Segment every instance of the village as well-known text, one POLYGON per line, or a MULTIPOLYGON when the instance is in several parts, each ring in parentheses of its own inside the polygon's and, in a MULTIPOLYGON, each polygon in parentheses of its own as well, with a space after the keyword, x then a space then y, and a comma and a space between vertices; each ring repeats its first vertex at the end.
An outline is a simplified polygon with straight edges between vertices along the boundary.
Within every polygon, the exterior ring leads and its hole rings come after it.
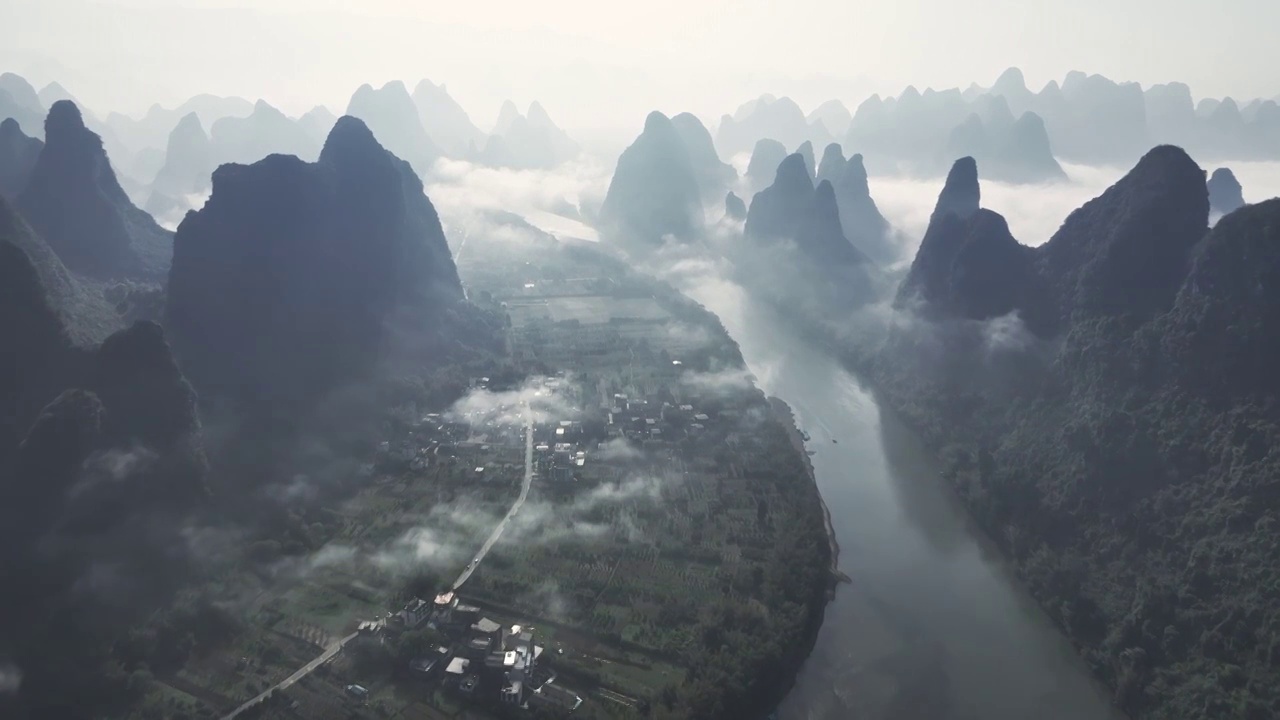
MULTIPOLYGON (((390 408, 366 464, 351 468, 353 493, 341 505, 312 512, 298 523, 311 539, 302 561, 245 563, 244 570, 217 580, 225 597, 250 599, 241 614, 244 629, 226 649, 194 660, 163 684, 175 702, 198 701, 224 710, 202 717, 475 720, 560 717, 594 718, 665 717, 683 695, 715 681, 701 669, 733 666, 767 647, 724 629, 736 625, 768 634, 783 628, 760 610, 769 602, 803 603, 814 581, 805 562, 826 539, 791 519, 810 516, 800 485, 810 481, 787 436, 715 317, 666 286, 638 277, 606 259, 543 248, 528 254, 540 262, 489 262, 477 253, 461 264, 472 297, 508 318, 506 364, 460 379, 464 392, 445 407, 413 392, 390 408), (732 642, 732 655, 715 655, 732 642)), ((259 542, 265 558, 278 558, 289 537, 259 542)))

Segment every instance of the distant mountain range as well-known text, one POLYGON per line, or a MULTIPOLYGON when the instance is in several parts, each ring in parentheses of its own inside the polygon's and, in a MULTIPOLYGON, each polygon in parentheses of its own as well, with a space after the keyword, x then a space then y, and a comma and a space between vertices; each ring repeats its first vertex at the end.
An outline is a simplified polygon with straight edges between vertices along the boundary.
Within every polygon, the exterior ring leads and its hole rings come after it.
POLYGON ((1100 75, 1070 72, 1061 84, 1053 80, 1037 93, 1028 90, 1020 70, 1011 67, 990 87, 919 91, 909 86, 897 97, 872 96, 860 104, 847 122, 843 106, 834 100, 822 105, 807 117, 790 98, 765 95, 723 117, 715 135, 718 148, 728 156, 749 151, 764 137, 793 148, 808 140, 818 147, 841 137, 845 146, 864 154, 872 172, 940 175, 959 157, 969 155, 982 162, 986 177, 1013 182, 1043 182, 1065 177, 1054 157, 1081 164, 1130 164, 1156 144, 1177 144, 1195 156, 1209 161, 1280 159, 1280 106, 1275 99, 1256 99, 1241 106, 1231 98, 1203 100, 1195 106, 1189 88, 1179 82, 1142 89, 1137 83, 1116 83, 1100 75))

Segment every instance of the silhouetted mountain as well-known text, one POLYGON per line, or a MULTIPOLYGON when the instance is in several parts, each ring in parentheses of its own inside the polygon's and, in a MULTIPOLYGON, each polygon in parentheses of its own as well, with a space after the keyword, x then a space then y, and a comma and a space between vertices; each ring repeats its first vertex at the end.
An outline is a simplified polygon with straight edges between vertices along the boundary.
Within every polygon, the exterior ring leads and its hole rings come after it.
POLYGON ((416 86, 412 97, 421 120, 430 138, 449 156, 457 158, 470 158, 484 147, 486 136, 471 120, 466 112, 449 94, 444 84, 437 85, 425 79, 416 86))
POLYGON ((0 124, 0 197, 14 199, 25 188, 43 145, 40 140, 28 136, 23 133, 17 120, 12 118, 5 118, 0 124))
POLYGON ((338 119, 327 107, 321 105, 313 108, 299 118, 297 122, 304 131, 317 145, 322 145, 338 119))
POLYGON ((554 167, 576 156, 580 148, 564 131, 557 127, 539 103, 531 103, 527 117, 521 116, 512 102, 508 101, 502 106, 497 123, 480 156, 481 162, 493 166, 529 169, 554 167))
POLYGON ((797 148, 796 153, 800 155, 804 160, 806 169, 812 180, 816 177, 816 165, 814 149, 811 141, 805 141, 797 148))
MULTIPOLYGON (((887 264, 897 261, 899 249, 893 239, 890 225, 881 214, 870 193, 867 173, 860 154, 855 154, 843 163, 843 170, 833 183, 834 190, 844 234, 852 244, 880 263, 887 264)), ((838 155, 840 149, 838 144, 835 148, 838 155)))
POLYGON ((773 184, 755 195, 748 209, 744 229, 746 243, 734 249, 734 260, 742 283, 786 308, 807 314, 847 313, 849 307, 859 305, 876 296, 879 277, 862 251, 849 242, 842 228, 835 190, 829 181, 823 180, 815 189, 801 154, 795 153, 786 157, 778 167, 773 184))
POLYGON ((393 80, 377 90, 367 84, 361 86, 351 98, 346 114, 363 120, 376 137, 389 151, 408 162, 420 176, 424 175, 441 153, 439 148, 428 135, 413 99, 402 82, 393 80))
POLYGON ((784 145, 776 140, 765 138, 756 142, 746 172, 749 188, 752 192, 758 192, 773 182, 779 166, 788 153, 784 145))
POLYGON ((12 73, 2 73, 0 77, 0 120, 11 118, 17 121, 26 135, 33 137, 42 137, 42 121, 45 113, 44 108, 34 88, 22 77, 12 73))
POLYGON ((24 78, 13 73, 2 73, 0 77, 0 90, 7 92, 18 105, 35 112, 42 112, 44 107, 34 87, 24 78))
POLYGON ((917 326, 898 325, 881 346, 857 356, 886 406, 903 415, 935 450, 946 447, 944 472, 977 520, 1000 545, 1033 595, 1073 641, 1130 717, 1216 718, 1226 714, 1265 716, 1280 697, 1280 675, 1267 657, 1274 640, 1251 619, 1280 612, 1280 596, 1253 591, 1276 582, 1274 530, 1266 519, 1280 462, 1268 444, 1280 431, 1280 291, 1271 280, 1280 270, 1280 200, 1239 208, 1207 231, 1210 207, 1204 173, 1181 149, 1165 146, 1150 150, 1122 180, 1072 214, 1049 242, 1035 249, 1016 246, 994 214, 981 209, 962 222, 956 214, 936 215, 916 261, 952 259, 925 305, 932 319, 917 326), (1053 321, 1036 327, 1017 288, 1044 300, 1053 321), (1253 680, 1229 689, 1202 681, 1231 671, 1253 680), (991 251, 965 261, 960 251, 979 239, 991 251), (971 299, 998 300, 976 312, 971 299))
POLYGON ((825 148, 817 169, 816 178, 817 183, 826 180, 835 184, 845 172, 846 161, 839 143, 829 143, 825 148))
POLYGON ((1066 174, 1053 156, 1044 124, 1039 116, 1031 112, 1024 113, 1016 122, 1012 120, 1005 105, 1002 101, 986 114, 988 121, 975 112, 952 131, 947 147, 946 157, 973 156, 982 166, 986 175, 994 179, 1015 183, 1030 183, 1066 179, 1066 174))
POLYGON ((1028 324, 1038 328, 1044 327, 1046 309, 1044 299, 1038 294, 1033 275, 1033 251, 1013 238, 1003 217, 989 210, 979 209, 966 216, 950 213, 934 216, 908 275, 899 289, 898 304, 920 301, 920 308, 927 316, 983 320, 1000 317, 1019 310, 1028 324))
POLYGON ((213 193, 202 209, 188 214, 178 230, 168 292, 167 322, 181 366, 203 394, 277 412, 313 403, 337 387, 368 377, 378 366, 405 361, 428 367, 450 339, 439 336, 447 312, 462 301, 461 285, 437 215, 412 168, 384 149, 361 121, 345 116, 335 125, 316 164, 277 154, 249 166, 223 165, 213 175, 213 193))
MULTIPOLYGON (((222 97, 204 94, 195 96, 172 110, 153 105, 142 119, 136 119, 117 113, 110 113, 101 128, 95 127, 89 118, 86 123, 102 136, 110 157, 118 170, 124 171, 144 182, 149 182, 163 163, 163 151, 173 130, 181 119, 194 112, 199 117, 201 125, 211 133, 215 123, 224 118, 246 118, 254 112, 254 104, 239 97, 222 97), (152 162, 145 159, 146 155, 156 158, 153 167, 145 167, 152 162)), ((314 143, 318 149, 322 137, 314 143)))
POLYGON ((796 153, 787 156, 777 167, 773 183, 755 195, 749 207, 744 231, 747 237, 758 242, 771 242, 779 240, 794 240, 800 226, 813 203, 814 187, 802 156, 796 153))
POLYGON ((730 219, 737 221, 745 221, 747 214, 747 207, 743 200, 731 191, 726 195, 725 202, 725 216, 730 219))
POLYGON ((63 100, 74 102, 78 107, 82 107, 82 112, 88 114, 88 111, 83 108, 81 103, 65 88, 59 82, 51 82, 38 91, 38 99, 43 107, 51 107, 54 103, 63 100))
MULTIPOLYGON (((0 345, 0 473, 8 468, 21 438, 41 407, 61 390, 63 376, 70 373, 74 361, 71 345, 43 286, 39 274, 27 254, 9 236, 9 228, 0 227, 0 338, 4 338, 0 345)), ((0 210, 8 209, 0 199, 0 210)))
POLYGON ((190 113, 180 121, 170 136, 165 156, 165 164, 158 173, 152 185, 153 192, 175 198, 182 198, 189 195, 207 193, 211 183, 211 176, 214 168, 211 144, 195 113, 190 113))
POLYGON ((830 142, 830 135, 817 136, 799 107, 794 101, 787 97, 777 98, 771 95, 765 95, 740 107, 734 116, 724 115, 716 132, 715 143, 720 152, 729 156, 752 149, 761 138, 775 138, 786 147, 796 147, 807 141, 830 142))
POLYGON ((227 163, 251 163, 273 154, 292 155, 304 160, 315 158, 321 146, 297 123, 261 99, 255 104, 251 113, 246 117, 224 117, 214 122, 210 130, 211 145, 215 166, 227 163))
POLYGON ((1242 193, 1242 187, 1229 168, 1219 168, 1214 170, 1207 183, 1211 214, 1218 216, 1226 215, 1242 207, 1245 203, 1242 193))
POLYGON ((994 177, 1011 182, 1033 182, 1058 179, 1066 179, 1066 175, 1053 155, 1044 122, 1038 115, 1031 111, 1021 115, 1013 124, 1007 135, 1007 142, 996 150, 995 162, 997 173, 994 177))
POLYGON ((882 99, 875 95, 860 105, 847 133, 846 144, 868 151, 876 159, 878 172, 935 175, 947 168, 956 157, 969 156, 977 158, 989 176, 1011 182, 1036 182, 1065 178, 1065 174, 1054 158, 1049 139, 1038 116, 1022 110, 1031 103, 1019 72, 1015 70, 1004 74, 999 83, 1014 99, 976 89, 967 95, 956 90, 918 92, 910 86, 897 98, 882 99), (1014 105, 1022 116, 1015 122, 1014 105))
POLYGON ((653 244, 661 242, 666 235, 682 240, 692 239, 701 229, 703 218, 699 186, 688 148, 671 120, 656 110, 647 116, 643 133, 621 154, 601 210, 601 217, 604 223, 624 238, 653 244))
POLYGON ((853 246, 845 236, 841 226, 839 212, 833 187, 829 181, 823 180, 815 188, 810 207, 801 220, 795 236, 797 247, 812 260, 823 265, 859 265, 869 262, 869 258, 861 251, 853 246))
POLYGON ((846 106, 838 100, 831 100, 823 103, 807 116, 807 120, 811 126, 819 121, 826 130, 834 137, 841 137, 846 133, 852 120, 852 115, 846 106))
POLYGON ((708 202, 720 197, 723 192, 737 180, 737 174, 733 167, 720 161, 709 132, 697 117, 689 113, 681 113, 671 118, 670 122, 684 145, 702 196, 708 202))
POLYGON ((0 197, 0 239, 12 244, 24 254, 24 261, 33 267, 44 296, 61 324, 69 341, 75 345, 86 347, 100 343, 110 334, 124 326, 121 317, 105 298, 102 289, 86 282, 69 272, 57 255, 48 245, 26 222, 8 202, 0 197))
POLYGON ((964 157, 955 161, 948 175, 931 216, 931 220, 950 213, 965 219, 978 210, 980 203, 980 188, 978 183, 977 164, 972 157, 964 157))
POLYGON ((171 236, 157 225, 152 218, 131 203, 117 181, 99 137, 85 127, 78 109, 71 103, 62 100, 51 108, 45 127, 46 142, 32 171, 27 186, 18 198, 18 205, 24 216, 70 270, 98 279, 123 278, 158 281, 166 275, 172 251, 171 236))
POLYGON ((1185 275, 1189 249, 1204 236, 1209 209, 1203 171, 1178 147, 1160 146, 1149 151, 1122 180, 1069 216, 1055 235, 1037 250, 1041 272, 1058 297, 1059 317, 1077 319, 1093 315, 1126 316, 1143 320, 1168 309, 1185 275))

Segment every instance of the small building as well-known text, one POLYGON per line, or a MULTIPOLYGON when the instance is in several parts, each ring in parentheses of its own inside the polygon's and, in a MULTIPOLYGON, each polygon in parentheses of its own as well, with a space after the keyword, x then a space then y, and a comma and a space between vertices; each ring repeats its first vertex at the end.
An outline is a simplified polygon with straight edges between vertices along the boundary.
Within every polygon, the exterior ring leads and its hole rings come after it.
POLYGON ((482 617, 470 627, 473 631, 490 637, 496 636, 502 628, 501 625, 487 618, 482 617))
POLYGON ((395 617, 403 627, 407 629, 411 629, 417 626, 430 615, 433 609, 427 602, 419 598, 413 598, 395 617))
POLYGON ((446 674, 451 676, 455 676, 459 678, 467 674, 469 668, 471 663, 467 658, 459 657, 453 657, 450 661, 445 670, 446 674))
POLYGON ((345 691, 349 696, 362 701, 369 697, 369 690, 360 685, 354 684, 350 684, 345 687, 345 691))

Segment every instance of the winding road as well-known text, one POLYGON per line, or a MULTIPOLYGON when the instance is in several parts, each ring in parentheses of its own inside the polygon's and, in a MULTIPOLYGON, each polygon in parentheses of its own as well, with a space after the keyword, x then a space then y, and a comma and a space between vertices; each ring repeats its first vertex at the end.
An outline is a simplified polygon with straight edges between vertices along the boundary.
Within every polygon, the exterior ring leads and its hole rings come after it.
MULTIPOLYGON (((450 590, 456 590, 464 584, 500 537, 510 521, 522 507, 529 493, 533 476, 533 429, 531 420, 525 423, 525 471, 520 494, 506 515, 493 531, 480 550, 473 562, 469 564, 453 584, 450 590)), ((299 681, 339 653, 345 645, 356 637, 359 633, 353 633, 329 645, 323 653, 282 681, 244 703, 228 714, 223 716, 221 720, 232 720, 250 708, 262 702, 273 692, 286 689, 299 681)))
POLYGON ((222 720, 232 720, 248 709, 264 701, 269 694, 280 690, 284 690, 296 683, 335 656, 350 641, 357 637, 358 633, 353 633, 333 643, 320 655, 296 671, 292 675, 247 701, 228 714, 223 716, 222 720))
POLYGON ((525 472, 520 493, 518 497, 504 518, 495 528, 474 559, 463 571, 451 587, 452 592, 458 590, 470 577, 493 546, 498 540, 511 520, 518 512, 524 504, 530 489, 533 476, 533 430, 532 423, 527 421, 525 425, 526 452, 525 463, 525 472))

